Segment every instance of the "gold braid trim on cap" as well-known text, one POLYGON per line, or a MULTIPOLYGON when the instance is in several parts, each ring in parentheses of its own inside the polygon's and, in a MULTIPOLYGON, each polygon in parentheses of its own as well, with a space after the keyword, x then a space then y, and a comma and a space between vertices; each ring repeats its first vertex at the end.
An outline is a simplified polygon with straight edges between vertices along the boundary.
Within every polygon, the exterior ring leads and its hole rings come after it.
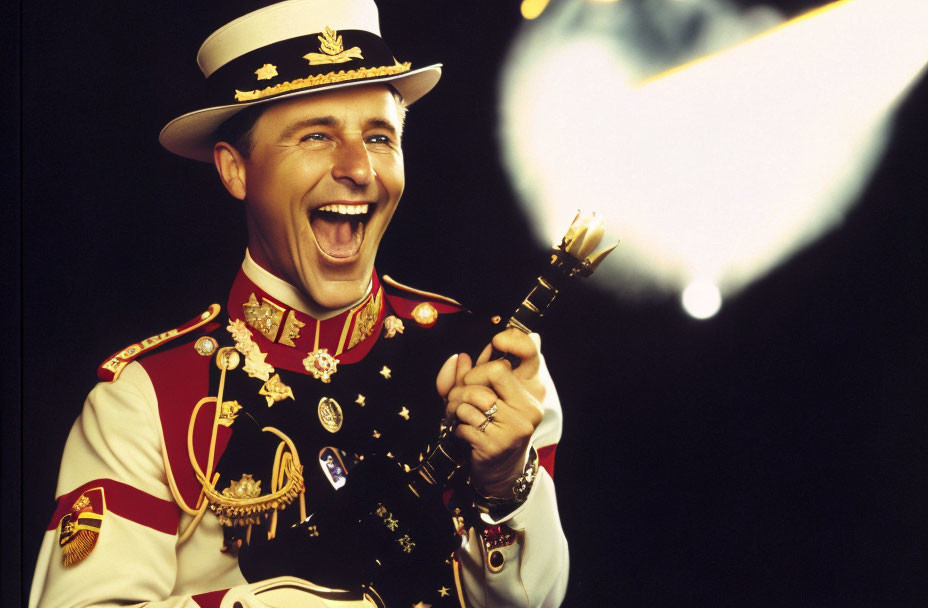
POLYGON ((392 66, 384 66, 368 68, 363 67, 346 71, 344 70, 315 75, 280 83, 260 90, 244 91, 235 90, 235 100, 239 102, 256 100, 286 92, 317 86, 342 82, 353 80, 393 75, 408 72, 411 68, 411 62, 398 63, 398 61, 392 66))

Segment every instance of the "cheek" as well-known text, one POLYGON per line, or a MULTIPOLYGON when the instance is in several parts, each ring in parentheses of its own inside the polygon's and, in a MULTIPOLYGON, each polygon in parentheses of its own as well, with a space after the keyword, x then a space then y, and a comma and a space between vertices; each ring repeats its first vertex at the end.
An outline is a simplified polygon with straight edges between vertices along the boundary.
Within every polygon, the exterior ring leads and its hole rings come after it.
POLYGON ((394 157, 387 157, 375 160, 372 164, 378 176, 392 198, 398 199, 403 191, 405 183, 404 165, 402 154, 394 157))

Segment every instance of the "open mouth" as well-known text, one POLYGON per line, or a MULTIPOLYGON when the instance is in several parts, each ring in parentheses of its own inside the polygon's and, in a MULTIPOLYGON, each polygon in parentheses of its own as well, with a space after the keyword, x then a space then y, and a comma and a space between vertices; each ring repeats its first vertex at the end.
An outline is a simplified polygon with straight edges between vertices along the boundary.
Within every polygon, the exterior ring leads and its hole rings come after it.
POLYGON ((316 241, 323 253, 333 258, 350 258, 358 253, 363 242, 365 225, 372 215, 375 205, 368 203, 334 203, 326 205, 314 210, 310 214, 310 225, 315 236, 316 241))

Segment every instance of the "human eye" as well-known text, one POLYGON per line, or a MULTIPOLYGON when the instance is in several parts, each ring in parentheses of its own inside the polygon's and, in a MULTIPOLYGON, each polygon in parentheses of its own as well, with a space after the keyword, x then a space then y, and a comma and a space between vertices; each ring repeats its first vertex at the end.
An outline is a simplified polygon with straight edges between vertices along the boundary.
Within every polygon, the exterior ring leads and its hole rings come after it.
POLYGON ((398 147, 393 137, 387 134, 380 133, 367 136, 365 139, 367 145, 375 149, 391 150, 398 147))
POLYGON ((301 136, 299 140, 301 144, 306 143, 317 143, 324 142, 328 140, 328 136, 326 134, 319 132, 312 132, 301 136))

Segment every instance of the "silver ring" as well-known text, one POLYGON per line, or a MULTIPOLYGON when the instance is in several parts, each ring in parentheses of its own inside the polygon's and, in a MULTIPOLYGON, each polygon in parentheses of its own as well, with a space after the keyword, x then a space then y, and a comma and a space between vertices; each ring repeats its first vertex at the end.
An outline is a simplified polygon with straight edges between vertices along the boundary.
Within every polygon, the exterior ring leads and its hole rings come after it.
POLYGON ((487 416, 486 420, 476 429, 481 432, 485 432, 485 431, 487 427, 492 421, 492 416, 487 416))
POLYGON ((489 417, 488 418, 493 416, 498 410, 498 402, 496 402, 485 412, 485 416, 489 417))

